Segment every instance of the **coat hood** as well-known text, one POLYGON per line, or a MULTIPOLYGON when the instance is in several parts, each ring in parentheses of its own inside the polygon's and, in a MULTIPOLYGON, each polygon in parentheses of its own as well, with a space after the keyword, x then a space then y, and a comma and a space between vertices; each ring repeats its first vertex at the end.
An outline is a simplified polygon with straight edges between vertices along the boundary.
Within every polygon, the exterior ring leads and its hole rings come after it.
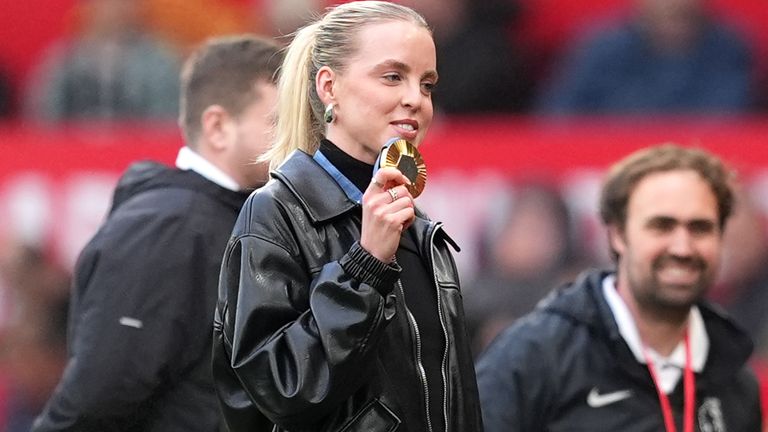
MULTIPOLYGON (((575 281, 556 290, 536 306, 544 313, 555 314, 580 325, 589 327, 592 332, 604 339, 611 345, 625 344, 611 310, 602 293, 602 280, 614 272, 603 270, 589 270, 578 276, 575 281)), ((710 341, 710 353, 705 367, 713 376, 726 377, 733 376, 733 371, 740 368, 747 362, 753 351, 753 343, 747 333, 736 324, 718 305, 702 300, 697 305, 703 318, 710 341)))
POLYGON ((229 190, 217 185, 194 172, 173 168, 154 161, 141 161, 131 164, 118 181, 113 197, 110 215, 124 203, 134 197, 147 191, 164 188, 173 187, 198 191, 215 196, 238 210, 249 193, 229 190))

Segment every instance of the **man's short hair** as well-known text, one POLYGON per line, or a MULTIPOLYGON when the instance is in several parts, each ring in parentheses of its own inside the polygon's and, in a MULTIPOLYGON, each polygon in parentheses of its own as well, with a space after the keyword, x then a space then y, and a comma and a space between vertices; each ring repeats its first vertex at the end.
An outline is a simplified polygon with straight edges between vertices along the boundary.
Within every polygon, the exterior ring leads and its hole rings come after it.
POLYGON ((180 109, 179 123, 184 134, 187 145, 193 146, 201 131, 201 115, 209 106, 220 105, 232 116, 237 117, 259 96, 254 89, 254 84, 259 80, 276 84, 278 66, 282 63, 282 54, 279 46, 271 40, 252 35, 239 35, 209 39, 193 52, 183 66, 181 76, 180 109))
POLYGON ((607 225, 614 225, 623 230, 625 226, 629 199, 637 184, 646 176, 653 173, 686 170, 695 171, 708 183, 717 200, 719 224, 722 230, 732 212, 734 200, 734 194, 732 188, 733 174, 719 158, 701 149, 687 148, 674 144, 665 144, 637 151, 612 166, 604 183, 600 199, 600 212, 603 222, 607 225))

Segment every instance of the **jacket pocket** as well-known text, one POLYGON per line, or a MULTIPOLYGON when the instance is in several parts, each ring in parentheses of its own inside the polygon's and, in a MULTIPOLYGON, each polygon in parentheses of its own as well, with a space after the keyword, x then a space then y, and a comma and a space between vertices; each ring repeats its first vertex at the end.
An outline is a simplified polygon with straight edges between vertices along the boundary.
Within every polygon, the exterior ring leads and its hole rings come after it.
POLYGON ((374 399, 363 407, 339 432, 394 432, 399 426, 401 421, 390 409, 377 399, 374 399))

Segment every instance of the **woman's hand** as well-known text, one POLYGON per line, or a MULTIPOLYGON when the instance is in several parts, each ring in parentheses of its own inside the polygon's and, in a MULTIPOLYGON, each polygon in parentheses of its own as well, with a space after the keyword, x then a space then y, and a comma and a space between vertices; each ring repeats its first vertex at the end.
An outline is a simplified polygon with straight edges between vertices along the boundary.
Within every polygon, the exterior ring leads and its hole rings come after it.
POLYGON ((405 185, 410 184, 409 179, 394 167, 386 167, 377 171, 368 187, 364 193, 362 201, 363 212, 360 244, 367 251, 382 262, 390 263, 393 259, 397 250, 402 232, 412 223, 415 217, 414 203, 411 195, 405 185))

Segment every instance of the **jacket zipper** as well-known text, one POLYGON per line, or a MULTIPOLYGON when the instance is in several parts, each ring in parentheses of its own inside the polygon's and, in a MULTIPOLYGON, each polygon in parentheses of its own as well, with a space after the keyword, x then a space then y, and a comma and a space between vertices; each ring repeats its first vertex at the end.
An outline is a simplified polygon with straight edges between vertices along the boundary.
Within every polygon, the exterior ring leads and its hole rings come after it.
POLYGON ((440 290, 436 274, 435 264, 435 254, 434 239, 437 232, 440 228, 442 224, 438 222, 434 224, 429 236, 430 256, 430 261, 436 294, 438 313, 439 318, 443 332, 445 346, 443 354, 442 365, 443 395, 443 409, 444 431, 448 432, 448 382, 446 373, 447 369, 447 361, 449 350, 449 341, 447 329, 446 329, 444 313, 441 302, 440 290))
MULTIPOLYGON (((429 230, 428 243, 430 250, 430 259, 431 271, 436 292, 436 300, 439 320, 443 334, 445 346, 441 364, 441 375, 443 383, 443 399, 442 397, 444 430, 448 432, 448 386, 446 373, 447 367, 447 361, 449 350, 449 343, 444 314, 442 306, 439 286, 434 265, 435 261, 435 256, 434 239, 438 229, 443 225, 438 222, 431 226, 429 230)), ((403 305, 407 313, 409 322, 414 331, 416 342, 416 358, 418 373, 424 390, 426 417, 428 432, 433 432, 433 429, 430 412, 430 397, 426 374, 422 361, 421 340, 418 324, 406 304, 403 305)), ((404 301, 405 295, 402 283, 398 278, 397 284, 404 301)))
MULTIPOLYGON (((428 432, 433 432, 429 407, 430 396, 429 395, 429 389, 426 377, 426 372, 422 361, 421 340, 419 328, 417 323, 411 312, 405 303, 405 295, 403 286, 401 281, 398 279, 397 284, 404 302, 404 307, 407 314, 409 323, 414 332, 416 347, 416 356, 417 370, 422 386, 424 393, 427 426, 428 428, 428 432)), ((393 262, 397 262, 396 258, 393 262)))

